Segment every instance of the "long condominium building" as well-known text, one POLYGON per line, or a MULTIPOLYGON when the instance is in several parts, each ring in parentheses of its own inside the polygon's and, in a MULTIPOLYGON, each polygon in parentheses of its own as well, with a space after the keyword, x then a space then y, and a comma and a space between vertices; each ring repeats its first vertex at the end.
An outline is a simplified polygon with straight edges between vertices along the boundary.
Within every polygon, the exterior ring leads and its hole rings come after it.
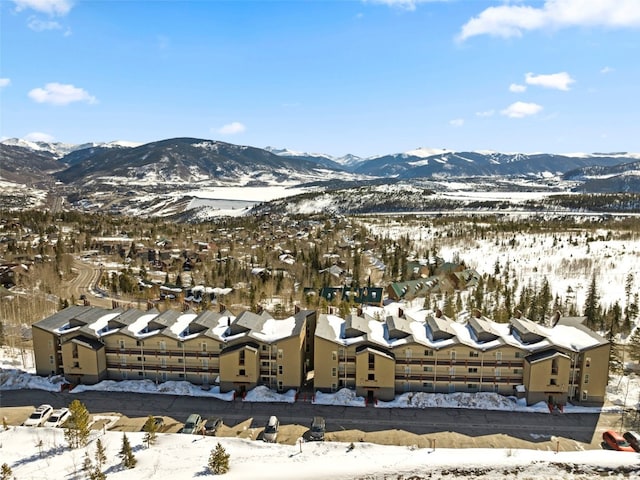
POLYGON ((451 393, 456 392, 493 392, 525 398, 528 404, 544 401, 561 405, 567 403, 600 404, 604 402, 608 377, 610 343, 583 325, 584 318, 554 316, 551 326, 544 326, 518 316, 505 323, 497 323, 477 313, 464 321, 454 321, 437 312, 420 309, 405 311, 397 307, 369 307, 345 318, 305 309, 288 318, 276 320, 266 313, 256 314, 247 311, 235 316, 228 311, 221 312, 113 310, 80 306, 72 306, 32 325, 37 374, 63 374, 70 382, 90 384, 103 380, 148 379, 157 382, 180 380, 202 385, 219 385, 222 392, 234 391, 241 393, 261 384, 278 391, 300 388, 306 379, 312 377, 315 390, 330 392, 349 387, 369 400, 392 400, 396 394, 407 392, 451 393))

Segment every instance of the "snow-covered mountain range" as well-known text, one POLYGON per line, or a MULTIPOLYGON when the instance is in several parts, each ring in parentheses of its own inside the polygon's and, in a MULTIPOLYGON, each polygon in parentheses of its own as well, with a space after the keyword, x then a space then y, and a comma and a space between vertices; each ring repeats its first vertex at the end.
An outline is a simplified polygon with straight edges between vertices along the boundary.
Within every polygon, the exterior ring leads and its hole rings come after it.
MULTIPOLYGON (((0 142, 0 179, 13 205, 16 200, 12 193, 23 187, 38 189, 40 196, 54 196, 60 201, 82 206, 95 205, 124 213, 157 214, 158 198, 170 204, 172 213, 183 210, 193 203, 194 190, 235 187, 265 188, 270 187, 303 189, 309 195, 318 197, 322 192, 355 189, 363 195, 363 187, 404 184, 409 186, 409 193, 419 199, 422 190, 439 191, 480 188, 484 191, 533 190, 600 192, 640 192, 640 155, 621 152, 584 154, 508 153, 489 151, 462 152, 436 148, 419 148, 405 152, 364 158, 348 155, 338 158, 320 153, 308 153, 270 147, 264 149, 199 138, 174 138, 140 145, 130 142, 89 143, 78 145, 10 139, 0 142), (123 207, 141 198, 148 207, 144 211, 123 207), (96 204, 95 197, 103 199, 96 204)), ((359 198, 359 211, 377 211, 375 204, 382 194, 379 188, 359 198)), ((390 192, 385 209, 392 203, 398 211, 410 211, 419 204, 406 204, 401 196, 394 201, 390 192)))

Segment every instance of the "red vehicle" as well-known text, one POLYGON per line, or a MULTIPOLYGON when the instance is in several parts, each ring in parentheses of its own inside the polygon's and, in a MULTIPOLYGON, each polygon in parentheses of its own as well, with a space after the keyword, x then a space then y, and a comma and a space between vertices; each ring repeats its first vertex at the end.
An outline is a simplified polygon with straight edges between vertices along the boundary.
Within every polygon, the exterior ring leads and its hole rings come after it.
POLYGON ((608 430, 603 433, 603 440, 607 447, 614 450, 622 451, 635 452, 631 445, 618 433, 612 430, 608 430))

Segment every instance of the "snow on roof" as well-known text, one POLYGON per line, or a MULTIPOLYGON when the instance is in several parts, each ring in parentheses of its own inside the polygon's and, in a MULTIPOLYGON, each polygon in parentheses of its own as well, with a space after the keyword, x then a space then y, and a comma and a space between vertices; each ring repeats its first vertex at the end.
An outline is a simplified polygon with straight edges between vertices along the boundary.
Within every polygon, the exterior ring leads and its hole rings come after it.
POLYGON ((123 312, 118 311, 111 313, 109 313, 101 317, 92 323, 87 326, 96 332, 97 335, 99 332, 107 327, 109 321, 114 318, 118 316, 123 312))
POLYGON ((269 343, 281 339, 286 338, 292 335, 296 325, 296 321, 295 317, 290 317, 281 320, 267 319, 262 325, 262 329, 259 331, 252 331, 251 336, 263 342, 269 343))
POLYGON ((142 331, 146 328, 149 322, 159 315, 157 313, 143 315, 136 320, 135 322, 128 326, 128 330, 135 335, 140 335, 142 331))
POLYGON ((174 324, 170 326, 170 331, 176 335, 180 337, 186 331, 191 321, 197 317, 197 314, 193 313, 183 314, 177 318, 174 324))
POLYGON ((541 330, 546 331, 546 335, 553 344, 557 346, 575 351, 582 350, 596 346, 602 343, 602 341, 592 334, 579 328, 565 325, 556 325, 555 327, 549 328, 541 327, 541 330))

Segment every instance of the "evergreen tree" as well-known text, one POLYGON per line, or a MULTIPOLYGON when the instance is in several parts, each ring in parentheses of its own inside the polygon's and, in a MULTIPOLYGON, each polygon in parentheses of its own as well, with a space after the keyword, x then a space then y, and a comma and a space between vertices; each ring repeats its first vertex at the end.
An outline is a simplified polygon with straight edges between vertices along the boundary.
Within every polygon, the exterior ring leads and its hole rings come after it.
POLYGON ((10 467, 7 463, 3 463, 1 467, 0 468, 0 480, 11 480, 11 479, 13 475, 12 469, 10 467))
POLYGON ((96 453, 95 458, 97 466, 97 467, 100 471, 104 465, 105 464, 107 459, 106 455, 106 451, 102 442, 100 438, 98 438, 96 442, 96 453))
POLYGON ((90 415, 84 404, 82 404, 78 399, 74 399, 69 406, 70 413, 69 418, 65 424, 65 429, 64 433, 65 439, 71 448, 85 447, 87 445, 90 433, 90 415))
POLYGON ((548 315, 549 311, 549 306, 552 298, 552 294, 550 286, 548 280, 545 275, 538 299, 539 321, 540 323, 544 323, 548 315))
POLYGON ((127 436, 123 433, 122 445, 119 454, 122 460, 122 464, 125 468, 129 469, 134 468, 137 462, 132 450, 127 436))
POLYGON ((220 443, 217 443, 215 449, 211 451, 208 461, 208 467, 211 473, 215 475, 223 474, 229 472, 229 462, 230 456, 222 446, 220 443))
POLYGON ((585 303, 584 314, 586 317, 586 323, 589 328, 594 329, 600 326, 601 320, 599 313, 599 297, 597 291, 595 273, 592 278, 585 303))
POLYGON ((155 419, 152 415, 149 415, 143 427, 143 431, 146 432, 144 437, 144 441, 147 445, 147 449, 153 444, 154 444, 157 438, 157 432, 158 428, 156 424, 155 419))
POLYGON ((636 361, 640 361, 640 328, 636 328, 633 332, 628 341, 627 346, 627 350, 632 360, 636 361))

